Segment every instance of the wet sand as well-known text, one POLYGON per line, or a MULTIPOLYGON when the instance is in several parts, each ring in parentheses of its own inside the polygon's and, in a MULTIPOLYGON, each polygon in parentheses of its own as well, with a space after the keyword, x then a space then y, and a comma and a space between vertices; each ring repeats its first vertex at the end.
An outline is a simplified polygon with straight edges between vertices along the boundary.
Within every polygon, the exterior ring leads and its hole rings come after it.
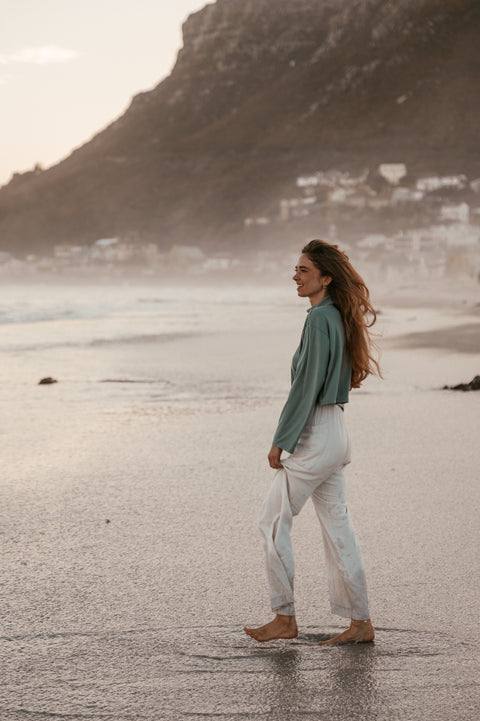
MULTIPOLYGON (((478 715, 478 599, 479 495, 478 394, 440 391, 442 385, 470 379, 480 371, 480 353, 461 353, 455 342, 450 349, 398 347, 392 340, 410 326, 435 329, 443 320, 429 308, 404 309, 400 305, 384 309, 382 351, 385 380, 372 379, 352 396, 345 415, 353 443, 353 460, 347 471, 348 502, 365 561, 373 618, 377 631, 376 644, 320 648, 317 643, 343 626, 329 611, 320 532, 310 504, 294 522, 297 609, 301 635, 295 640, 259 645, 242 633, 242 625, 261 623, 270 618, 256 516, 272 477, 265 458, 288 387, 289 365, 305 315, 303 307, 279 305, 273 326, 270 309, 234 309, 235 318, 249 317, 219 332, 200 332, 164 342, 110 343, 73 351, 87 383, 71 378, 48 388, 2 380, 2 392, 11 412, 2 432, 4 467, 0 503, 3 553, 0 714, 2 721, 53 719, 171 720, 197 718, 291 721, 305 717, 320 719, 476 719, 478 715), (92 379, 147 379, 149 383, 99 383, 92 379)), ((57 374, 66 379, 74 355, 58 355, 57 374)))
POLYGON ((480 323, 468 323, 452 327, 447 327, 428 331, 406 334, 397 338, 396 343, 397 347, 417 349, 422 348, 436 348, 455 352, 480 354, 480 323))

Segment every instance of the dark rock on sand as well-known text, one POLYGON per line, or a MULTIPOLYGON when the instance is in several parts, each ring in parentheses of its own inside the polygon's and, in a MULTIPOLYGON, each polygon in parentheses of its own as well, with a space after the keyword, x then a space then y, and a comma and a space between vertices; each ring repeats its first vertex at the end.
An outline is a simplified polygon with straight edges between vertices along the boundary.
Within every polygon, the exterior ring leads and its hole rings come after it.
POLYGON ((461 383, 457 385, 453 386, 444 386, 444 389, 456 390, 465 391, 480 390, 480 375, 476 375, 469 383, 461 383))
POLYGON ((53 384, 58 382, 57 380, 51 377, 45 377, 41 379, 38 384, 40 385, 44 385, 53 384))

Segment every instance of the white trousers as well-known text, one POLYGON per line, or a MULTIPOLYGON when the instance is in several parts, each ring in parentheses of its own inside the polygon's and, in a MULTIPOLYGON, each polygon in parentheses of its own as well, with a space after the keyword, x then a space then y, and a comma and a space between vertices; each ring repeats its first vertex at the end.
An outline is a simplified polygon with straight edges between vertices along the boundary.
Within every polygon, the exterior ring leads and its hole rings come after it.
POLYGON ((284 467, 275 474, 272 485, 262 508, 259 521, 265 552, 267 574, 272 610, 276 613, 294 616, 294 562, 290 533, 294 516, 298 514, 310 496, 321 526, 325 553, 331 610, 335 614, 355 620, 366 620, 369 616, 366 582, 362 558, 345 502, 343 467, 350 462, 350 442, 344 423, 344 412, 337 404, 315 407, 294 451, 289 457, 281 461, 284 467))

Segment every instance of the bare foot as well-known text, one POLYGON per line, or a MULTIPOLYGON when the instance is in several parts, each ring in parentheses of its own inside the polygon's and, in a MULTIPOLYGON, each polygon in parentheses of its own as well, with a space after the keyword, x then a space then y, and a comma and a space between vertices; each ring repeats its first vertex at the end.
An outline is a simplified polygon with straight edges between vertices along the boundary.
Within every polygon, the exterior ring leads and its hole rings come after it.
POLYGON ((375 635, 374 628, 369 618, 368 620, 362 621, 351 620, 350 627, 346 630, 333 638, 320 642, 319 645, 323 645, 349 643, 361 643, 374 641, 375 635))
POLYGON ((259 642, 265 642, 277 639, 289 639, 296 638, 298 634, 298 630, 296 622, 295 616, 291 616, 276 614, 274 620, 258 628, 252 628, 244 627, 245 633, 259 642))

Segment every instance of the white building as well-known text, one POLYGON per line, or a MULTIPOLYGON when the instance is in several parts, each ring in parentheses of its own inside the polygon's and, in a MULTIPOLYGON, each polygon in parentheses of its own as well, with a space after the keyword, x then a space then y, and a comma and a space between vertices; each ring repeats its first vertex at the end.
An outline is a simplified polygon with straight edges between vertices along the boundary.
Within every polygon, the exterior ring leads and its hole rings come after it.
POLYGON ((286 221, 291 217, 298 217, 309 214, 309 207, 313 206, 316 202, 316 196, 308 196, 304 197, 285 199, 280 200, 280 218, 282 221, 286 221))
POLYGON ((401 204, 409 202, 418 202, 422 200, 424 196, 424 192, 417 190, 412 190, 407 187, 398 187, 393 189, 391 196, 390 203, 395 206, 401 204))
POLYGON ((365 168, 359 176, 351 176, 350 173, 337 170, 319 171, 312 175, 298 177, 296 181, 297 187, 305 189, 318 186, 331 187, 341 186, 344 187, 353 187, 365 182, 368 176, 369 169, 365 168))
POLYGON ((393 185, 397 185, 401 179, 407 175, 407 169, 405 164, 401 163, 384 163, 379 165, 378 170, 379 174, 390 183, 393 185))
POLYGON ((445 204, 441 209, 440 214, 441 220, 449 220, 467 224, 469 221, 470 214, 470 210, 469 205, 465 202, 457 204, 445 204))
POLYGON ((425 192, 431 192, 443 188, 462 189, 466 187, 467 183, 467 179, 465 175, 461 174, 462 175, 440 176, 431 176, 419 178, 416 183, 417 190, 425 192))
POLYGON ((91 246, 90 253, 91 260, 103 260, 107 261, 116 260, 117 251, 116 247, 118 244, 118 238, 105 238, 99 239, 91 246))

